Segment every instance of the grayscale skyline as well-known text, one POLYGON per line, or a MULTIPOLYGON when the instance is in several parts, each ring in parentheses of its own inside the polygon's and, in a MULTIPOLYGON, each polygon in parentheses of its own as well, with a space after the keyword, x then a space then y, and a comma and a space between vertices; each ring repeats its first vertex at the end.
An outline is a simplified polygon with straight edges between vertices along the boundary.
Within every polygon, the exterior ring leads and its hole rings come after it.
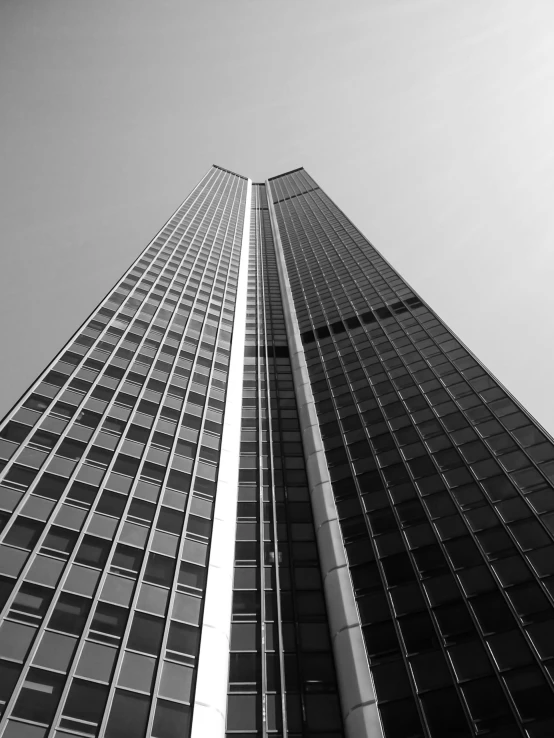
POLYGON ((546 429, 554 432, 554 401, 549 390, 554 352, 549 336, 554 299, 552 291, 554 217, 549 198, 554 178, 551 134, 554 112, 551 104, 554 61, 554 10, 549 2, 350 2, 255 3, 100 0, 92 4, 67 0, 7 0, 0 9, 0 90, 3 110, 0 142, 3 240, 0 288, 3 355, 0 416, 9 409, 214 162, 257 180, 304 165, 382 254, 546 429))

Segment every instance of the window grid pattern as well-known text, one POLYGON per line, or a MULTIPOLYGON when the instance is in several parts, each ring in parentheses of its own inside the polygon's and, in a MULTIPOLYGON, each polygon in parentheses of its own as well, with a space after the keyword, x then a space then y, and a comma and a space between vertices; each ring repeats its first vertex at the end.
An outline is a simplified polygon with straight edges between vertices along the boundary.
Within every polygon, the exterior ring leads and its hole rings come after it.
POLYGON ((57 358, 0 425, 2 535, 0 549, 2 623, 0 627, 0 674, 3 736, 45 736, 51 727, 56 736, 187 736, 189 731, 217 473, 245 205, 247 180, 216 168, 210 171, 57 358))
POLYGON ((349 565, 386 738, 488 735, 500 738, 548 736, 554 732, 553 676, 554 672, 554 447, 551 440, 408 287, 304 171, 298 171, 270 181, 290 281, 349 565))
POLYGON ((311 511, 278 275, 265 186, 253 185, 252 202, 239 485, 227 724, 227 736, 272 736, 341 738, 343 733, 330 640, 311 511))

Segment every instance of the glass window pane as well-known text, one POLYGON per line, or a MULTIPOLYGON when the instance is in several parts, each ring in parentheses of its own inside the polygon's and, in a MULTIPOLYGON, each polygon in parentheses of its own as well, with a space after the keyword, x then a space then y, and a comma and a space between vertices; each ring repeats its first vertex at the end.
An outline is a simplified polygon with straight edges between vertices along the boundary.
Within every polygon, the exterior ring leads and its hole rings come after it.
POLYGON ((123 633, 128 613, 126 609, 105 604, 100 602, 97 606, 91 625, 91 629, 117 637, 120 637, 123 633))
POLYGON ((81 676, 104 682, 108 682, 111 676, 117 652, 115 648, 86 641, 75 673, 81 676))
POLYGON ((84 721, 90 725, 78 726, 85 733, 95 735, 96 731, 95 726, 98 726, 101 721, 103 715, 109 688, 105 686, 82 680, 76 679, 72 682, 70 689, 63 711, 63 715, 80 721, 84 721))
POLYGON ((188 735, 190 724, 190 707, 186 705, 178 704, 162 700, 158 700, 156 710, 153 730, 152 734, 153 738, 181 738, 188 735))
POLYGON ((8 701, 11 696, 20 674, 22 668, 21 665, 10 662, 0 661, 0 702, 4 703, 8 701))
POLYGON ((3 738, 45 738, 48 731, 48 729, 39 726, 13 721, 8 721, 6 728, 3 734, 3 738))
POLYGON ((0 627, 0 657, 22 661, 24 660, 37 629, 9 621, 4 621, 0 627))
POLYGON ((30 550, 34 547, 44 527, 44 524, 30 519, 20 517, 17 518, 5 537, 4 542, 8 544, 30 550))
POLYGON ((306 712, 306 716, 309 729, 314 732, 323 731, 341 730, 342 724, 340 709, 337 696, 333 694, 317 695, 312 694, 305 696, 306 712))
POLYGON ((150 698, 146 696, 141 696, 120 690, 116 690, 109 717, 105 735, 108 738, 144 738, 146 727, 150 703, 150 698))
POLYGON ((29 584, 23 583, 15 598, 13 608, 19 611, 27 613, 39 617, 43 617, 47 609, 53 594, 53 590, 29 584))
POLYGON ((228 699, 227 720, 227 730, 245 731, 252 730, 259 730, 261 727, 261 707, 260 698, 256 695, 229 695, 228 699))
POLYGON ((62 593, 49 620, 48 627, 77 635, 82 631, 91 604, 91 600, 68 594, 62 593))
POLYGON ((158 653, 163 635, 164 623, 162 619, 154 617, 137 612, 134 617, 128 641, 128 648, 154 655, 158 653))
POLYGON ((74 652, 77 640, 74 638, 56 633, 45 631, 36 654, 33 660, 33 664, 66 672, 74 652))
POLYGON ((160 696, 168 698, 188 702, 190 701, 193 672, 191 668, 166 661, 163 665, 161 682, 160 687, 160 696))
POLYGON ((197 656, 200 632, 199 628, 172 621, 170 625, 167 648, 170 650, 194 656, 197 656))
POLYGON ((34 668, 30 668, 21 690, 13 711, 14 716, 42 723, 50 723, 54 715, 61 693, 65 677, 54 673, 34 668))
POLYGON ((118 682, 119 685, 147 692, 151 692, 155 666, 155 659, 130 652, 126 652, 124 657, 118 682))
POLYGON ((199 625, 200 614, 200 610, 202 602, 199 598, 197 598, 179 593, 176 593, 172 617, 195 625, 199 625))

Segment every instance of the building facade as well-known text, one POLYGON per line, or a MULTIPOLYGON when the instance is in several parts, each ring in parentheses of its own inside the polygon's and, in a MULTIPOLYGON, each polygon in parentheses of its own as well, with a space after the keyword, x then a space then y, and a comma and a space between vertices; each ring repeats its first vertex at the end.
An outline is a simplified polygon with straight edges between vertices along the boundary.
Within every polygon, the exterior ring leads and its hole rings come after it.
POLYGON ((548 436, 381 256, 302 168, 259 184, 214 166, 0 424, 0 737, 5 738, 206 738, 471 738, 550 738, 554 733, 554 444, 548 436))

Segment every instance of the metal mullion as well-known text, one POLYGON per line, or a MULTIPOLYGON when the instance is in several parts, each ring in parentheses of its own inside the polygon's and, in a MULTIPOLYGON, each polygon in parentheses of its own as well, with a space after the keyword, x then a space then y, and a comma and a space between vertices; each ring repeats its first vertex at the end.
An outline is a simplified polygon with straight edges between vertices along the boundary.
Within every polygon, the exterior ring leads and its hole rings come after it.
MULTIPOLYGON (((182 530, 179 539, 173 582, 170 588, 163 634, 155 674, 146 733, 149 734, 152 729, 161 680, 165 648, 166 650, 171 620, 171 614, 175 599, 184 545, 186 539, 187 527, 193 493, 192 484, 199 461, 200 448, 198 448, 191 473, 191 487, 190 492, 187 496, 182 530)), ((237 187, 238 182, 234 181, 228 193, 226 202, 239 202, 239 208, 243 190, 237 187)), ((229 265, 230 270, 232 256, 236 246, 236 234, 238 227, 238 220, 231 241, 229 265)), ((199 432, 199 439, 202 432, 208 407, 208 391, 207 389, 206 402, 203 410, 201 428, 199 432)), ((194 707, 195 679, 194 677, 190 696, 191 720, 194 707)), ((205 597, 205 591, 201 599, 201 612, 199 626, 200 631, 203 618, 203 609, 205 597)), ((221 329, 222 310, 218 330, 213 347, 217 346, 217 340, 221 329)), ((178 436, 177 432, 169 455, 173 454, 178 436)), ((186 400, 185 396, 181 411, 181 418, 185 411, 186 400)), ((229 225, 227 222, 224 240, 224 245, 229 231, 229 225)), ((199 340, 195 361, 193 367, 196 363, 200 349, 200 338, 199 340)), ((198 666, 197 661, 193 667, 193 676, 195 677, 198 666)), ((225 249, 223 244, 219 258, 219 262, 223 256, 225 249)), ((211 535, 206 545, 209 551, 211 541, 211 535)), ((171 463, 167 461, 166 476, 171 463)), ((213 361, 210 376, 214 375, 213 361)), ((212 287, 212 294, 215 287, 215 278, 212 287)), ((227 283, 223 294, 227 294, 227 283)), ((213 517, 212 520, 212 535, 213 533, 213 517)), ((193 369, 191 367, 191 377, 193 369)))
MULTIPOLYGON (((281 218, 283 222, 283 230, 285 231, 289 247, 290 256, 292 257, 297 273, 300 275, 301 270, 299 268, 296 253, 292 248, 291 230, 296 236, 298 233, 296 226, 291 217, 287 223, 282 211, 281 214, 281 218)), ((304 302, 311 317, 310 301, 308 299, 305 294, 304 287, 302 287, 304 302)), ((306 257, 304 255, 304 263, 307 268, 309 267, 306 257)), ((289 215, 295 211, 289 211, 288 206, 286 211, 289 215)), ((285 265, 288 274, 288 267, 285 260, 285 265)), ((277 216, 277 209, 275 209, 276 214, 277 216)), ((295 309, 295 305, 291 306, 295 309)))
MULTIPOLYGON (((264 357, 265 363, 266 392, 268 411, 269 470, 270 474, 269 487, 269 494, 272 507, 274 541, 273 546, 275 562, 275 574, 277 618, 277 625, 279 644, 279 652, 280 680, 283 738, 288 735, 284 654, 284 648, 282 628, 282 619, 280 587, 277 517, 275 498, 275 492, 273 452, 273 434, 271 408, 271 390, 269 380, 267 343, 267 321, 266 317, 264 253, 265 244, 262 231, 260 245, 260 277, 259 281, 261 289, 262 307, 262 315, 264 334, 264 340, 266 348, 264 357)), ((259 218, 260 226, 263 219, 259 218)))

